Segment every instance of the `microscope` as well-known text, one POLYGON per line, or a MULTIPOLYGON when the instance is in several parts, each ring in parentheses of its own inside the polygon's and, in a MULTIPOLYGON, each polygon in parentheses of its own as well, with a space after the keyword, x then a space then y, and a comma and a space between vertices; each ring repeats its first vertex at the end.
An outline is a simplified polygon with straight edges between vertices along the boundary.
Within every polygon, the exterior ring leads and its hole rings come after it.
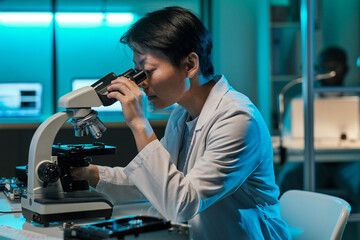
MULTIPOLYGON (((54 140, 62 125, 70 119, 75 131, 75 136, 81 137, 90 134, 98 140, 107 127, 99 120, 97 112, 91 109, 93 107, 108 106, 116 102, 116 99, 110 99, 106 97, 108 93, 107 88, 118 76, 114 73, 110 73, 92 85, 78 89, 63 96, 59 100, 57 105, 61 108, 66 108, 66 111, 56 113, 43 122, 38 128, 34 134, 30 144, 28 164, 28 179, 27 194, 22 195, 21 202, 23 215, 27 221, 49 226, 49 223, 76 219, 104 217, 109 220, 112 214, 113 204, 106 196, 89 188, 87 181, 75 181, 70 174, 70 167, 87 167, 90 163, 90 155, 115 154, 115 147, 109 146, 99 143, 80 145, 53 145, 54 140)), ((146 79, 146 74, 142 71, 129 70, 120 75, 129 78, 138 84, 142 81, 146 79)))

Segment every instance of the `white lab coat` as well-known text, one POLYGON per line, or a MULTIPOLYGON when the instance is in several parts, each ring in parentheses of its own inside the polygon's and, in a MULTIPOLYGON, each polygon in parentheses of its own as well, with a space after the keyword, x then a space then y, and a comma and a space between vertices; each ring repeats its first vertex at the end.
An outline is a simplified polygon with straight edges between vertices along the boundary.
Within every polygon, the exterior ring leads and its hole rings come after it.
POLYGON ((192 226, 194 239, 290 239, 285 222, 280 217, 278 200, 279 192, 274 180, 272 143, 267 127, 260 113, 247 97, 231 88, 224 77, 218 76, 216 84, 211 91, 199 116, 191 143, 183 172, 176 169, 182 134, 188 112, 180 106, 175 109, 169 119, 162 141, 156 140, 147 145, 125 168, 116 168, 100 167, 100 180, 97 190, 107 193, 122 201, 128 201, 145 196, 150 202, 165 218, 177 222, 188 222, 192 226), (137 188, 133 188, 133 183, 137 188))

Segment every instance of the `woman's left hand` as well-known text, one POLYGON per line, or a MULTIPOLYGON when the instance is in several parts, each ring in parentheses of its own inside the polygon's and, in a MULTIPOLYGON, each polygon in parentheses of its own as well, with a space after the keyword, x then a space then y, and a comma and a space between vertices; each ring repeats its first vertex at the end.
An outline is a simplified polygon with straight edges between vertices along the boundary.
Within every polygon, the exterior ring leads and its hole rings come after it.
POLYGON ((143 105, 145 94, 133 81, 124 77, 118 77, 117 79, 113 80, 108 88, 109 93, 107 98, 114 98, 120 101, 124 117, 127 124, 131 129, 138 127, 140 125, 144 124, 144 120, 146 119, 144 111, 143 105))
POLYGON ((109 93, 108 96, 110 98, 114 98, 120 101, 124 117, 127 124, 132 131, 137 145, 137 148, 139 152, 149 143, 157 138, 150 124, 145 115, 143 103, 144 103, 145 93, 132 81, 124 77, 118 77, 117 79, 113 80, 108 88, 109 93))

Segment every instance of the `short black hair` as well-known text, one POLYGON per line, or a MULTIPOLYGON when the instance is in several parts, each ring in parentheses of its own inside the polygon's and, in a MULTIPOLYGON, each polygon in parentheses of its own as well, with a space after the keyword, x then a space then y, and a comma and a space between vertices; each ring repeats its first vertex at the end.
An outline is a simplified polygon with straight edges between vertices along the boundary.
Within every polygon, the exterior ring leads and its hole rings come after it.
POLYGON ((214 68, 211 61, 212 39, 209 32, 199 18, 189 10, 179 7, 167 7, 163 9, 149 13, 132 25, 128 31, 121 37, 120 42, 129 45, 134 51, 136 43, 137 44, 142 47, 161 51, 166 56, 167 56, 172 65, 176 67, 180 66, 181 60, 186 57, 189 53, 194 52, 198 55, 200 64, 201 73, 206 77, 212 76, 214 73, 214 68))
POLYGON ((342 49, 342 48, 335 46, 330 46, 325 49, 319 54, 318 61, 320 64, 325 62, 334 61, 341 63, 344 65, 347 65, 347 56, 345 50, 342 49))
POLYGON ((328 79, 325 79, 320 83, 324 86, 342 86, 344 82, 346 75, 348 71, 347 58, 346 52, 342 48, 335 46, 331 46, 326 48, 319 54, 318 59, 318 64, 317 69, 319 73, 327 73, 331 71, 336 71, 336 76, 328 79))

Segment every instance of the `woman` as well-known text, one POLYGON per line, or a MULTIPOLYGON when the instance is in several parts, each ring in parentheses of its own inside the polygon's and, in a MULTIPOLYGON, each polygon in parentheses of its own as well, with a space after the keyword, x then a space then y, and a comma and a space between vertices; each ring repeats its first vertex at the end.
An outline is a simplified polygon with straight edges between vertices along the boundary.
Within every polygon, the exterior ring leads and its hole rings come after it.
POLYGON ((188 10, 177 7, 170 7, 162 10, 150 13, 133 25, 120 41, 132 47, 135 68, 146 72, 148 78, 138 86, 133 82, 123 77, 114 80, 109 88, 108 98, 116 98, 121 103, 125 120, 134 135, 139 153, 125 168, 112 168, 92 165, 88 168, 74 170, 73 176, 89 180, 91 185, 117 199, 128 200, 144 197, 166 218, 176 222, 187 222, 192 226, 194 239, 290 239, 285 222, 280 218, 278 199, 279 191, 274 182, 272 142, 267 128, 259 112, 247 97, 233 89, 228 83, 224 76, 214 75, 214 70, 210 58, 212 43, 211 36, 199 19, 188 10), (145 94, 150 102, 157 108, 163 108, 178 103, 171 115, 166 128, 164 137, 159 141, 144 114, 142 100, 145 94))

